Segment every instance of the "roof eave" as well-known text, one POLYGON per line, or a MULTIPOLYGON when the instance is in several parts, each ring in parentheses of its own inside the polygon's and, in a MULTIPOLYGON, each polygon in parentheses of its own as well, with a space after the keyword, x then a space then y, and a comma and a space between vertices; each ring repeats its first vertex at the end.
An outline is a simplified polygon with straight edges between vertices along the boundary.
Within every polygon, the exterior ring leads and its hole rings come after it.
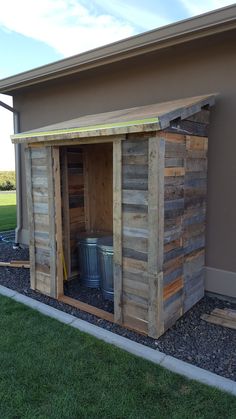
POLYGON ((37 143, 47 143, 52 145, 56 141, 72 141, 74 140, 82 142, 82 140, 87 141, 92 138, 103 138, 124 135, 124 140, 126 134, 144 132, 160 131, 160 125, 157 121, 156 123, 147 123, 128 126, 122 126, 115 128, 107 128, 80 130, 72 130, 68 129, 67 131, 50 134, 51 133, 44 133, 37 135, 27 135, 24 137, 20 137, 16 135, 11 136, 12 143, 16 144, 19 143, 28 143, 32 144, 37 143))
MULTIPOLYGON (((158 131, 163 130, 170 126, 171 122, 177 119, 185 119, 199 112, 204 108, 214 106, 217 93, 214 94, 192 98, 192 101, 188 104, 177 105, 176 108, 168 111, 164 111, 156 116, 145 117, 144 119, 128 120, 113 122, 105 122, 94 125, 94 123, 88 126, 84 125, 76 127, 66 127, 59 128, 57 124, 40 129, 12 135, 11 139, 13 143, 47 143, 52 144, 61 140, 66 141, 71 141, 75 140, 79 141, 97 137, 108 137, 133 133, 158 131)), ((112 112, 106 112, 108 113, 93 115, 96 121, 98 116, 110 115, 112 112)), ((138 108, 131 108, 124 111, 136 110, 138 108)), ((141 106, 140 111, 144 110, 141 106)), ((174 101, 175 105, 178 101, 174 101)))
POLYGON ((76 73, 136 56, 165 48, 182 43, 227 31, 236 28, 236 6, 234 5, 169 25, 129 38, 77 55, 13 76, 0 80, 0 93, 11 94, 22 88, 42 83, 51 80, 71 75, 76 73))

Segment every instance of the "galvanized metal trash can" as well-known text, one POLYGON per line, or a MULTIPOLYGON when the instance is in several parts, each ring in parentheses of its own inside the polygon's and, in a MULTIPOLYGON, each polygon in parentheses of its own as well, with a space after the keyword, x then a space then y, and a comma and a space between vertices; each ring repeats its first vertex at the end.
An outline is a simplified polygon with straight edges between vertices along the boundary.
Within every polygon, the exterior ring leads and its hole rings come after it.
POLYGON ((97 243, 98 250, 99 262, 101 274, 101 286, 102 292, 104 299, 114 301, 114 292, 113 269, 113 236, 108 236, 102 238, 98 240, 98 245, 97 243))
POLYGON ((100 238, 108 233, 102 232, 90 232, 88 233, 82 233, 78 238, 78 251, 80 271, 80 278, 81 284, 87 287, 92 288, 99 288, 101 284, 101 276, 99 267, 98 254, 97 243, 100 238))

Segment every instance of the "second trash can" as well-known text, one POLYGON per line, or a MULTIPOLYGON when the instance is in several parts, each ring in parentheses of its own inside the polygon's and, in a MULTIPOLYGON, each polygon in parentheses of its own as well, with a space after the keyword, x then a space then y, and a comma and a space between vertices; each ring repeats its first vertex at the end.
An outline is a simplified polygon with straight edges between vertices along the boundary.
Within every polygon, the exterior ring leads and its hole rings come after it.
POLYGON ((97 244, 99 261, 101 276, 101 286, 102 292, 104 299, 114 301, 114 293, 113 270, 113 236, 108 236, 99 239, 97 244))
POLYGON ((99 266, 98 255, 98 251, 97 246, 98 240, 106 234, 105 232, 87 232, 79 235, 78 242, 78 246, 80 269, 80 280, 83 285, 90 288, 99 288, 101 285, 101 276, 99 266))

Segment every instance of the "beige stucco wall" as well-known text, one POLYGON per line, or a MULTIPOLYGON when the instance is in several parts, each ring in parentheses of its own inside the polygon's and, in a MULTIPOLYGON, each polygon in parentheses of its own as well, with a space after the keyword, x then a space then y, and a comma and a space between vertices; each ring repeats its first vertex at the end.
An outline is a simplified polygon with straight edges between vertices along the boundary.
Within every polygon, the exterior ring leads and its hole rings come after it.
MULTIPOLYGON (((151 54, 80 74, 76 77, 51 83, 44 87, 27 89, 19 94, 14 98, 14 106, 20 111, 22 132, 31 129, 83 115, 130 107, 185 97, 216 92, 220 94, 211 117, 211 125, 209 135, 209 174, 206 265, 219 270, 236 273, 235 241, 236 233, 236 196, 235 192, 236 174, 236 147, 235 128, 236 106, 236 50, 235 46, 236 32, 230 32, 199 41, 196 41, 160 52, 151 54)), ((27 228, 27 218, 24 212, 24 228, 27 228)))

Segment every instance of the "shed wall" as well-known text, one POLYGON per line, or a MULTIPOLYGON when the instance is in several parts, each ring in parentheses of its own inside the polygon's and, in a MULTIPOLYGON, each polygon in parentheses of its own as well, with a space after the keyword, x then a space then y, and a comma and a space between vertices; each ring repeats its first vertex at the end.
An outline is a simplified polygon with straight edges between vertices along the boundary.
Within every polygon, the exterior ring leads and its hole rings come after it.
POLYGON ((51 278, 55 278, 55 248, 54 244, 55 234, 55 227, 52 179, 52 161, 51 148, 29 148, 26 153, 27 157, 26 164, 28 174, 27 185, 27 198, 29 211, 30 227, 30 258, 31 288, 39 291, 47 295, 55 296, 54 293, 56 282, 54 281, 52 286, 51 278))
MULTIPOLYGON (((205 239, 207 156, 207 138, 162 132, 130 134, 121 142, 121 178, 120 193, 122 206, 120 216, 121 220, 121 298, 119 304, 121 315, 119 322, 125 326, 157 338, 202 297, 204 292, 203 274, 205 239)), ((111 180, 116 178, 116 172, 111 173, 112 161, 117 161, 116 146, 112 157, 112 145, 97 144, 89 146, 61 148, 55 147, 33 147, 27 149, 27 163, 28 201, 30 225, 31 288, 56 298, 63 292, 62 256, 61 251, 63 241, 65 252, 67 241, 72 255, 71 265, 73 269, 73 254, 78 232, 86 229, 87 217, 92 219, 91 228, 101 226, 101 220, 106 218, 111 222, 111 212, 107 218, 107 208, 112 207, 111 180), (88 182, 88 199, 92 199, 92 208, 98 208, 99 224, 94 225, 90 206, 85 204, 86 186, 88 182), (61 196, 66 178, 68 195, 61 202, 61 196), (91 164, 84 168, 91 155, 91 164), (61 155, 61 171, 59 167, 59 155, 61 155), (86 176, 90 181, 86 182, 86 176)), ((120 250, 114 245, 114 261, 120 250)), ((115 301, 119 297, 115 288, 115 301)), ((115 227, 114 237, 119 233, 115 227)))
POLYGON ((165 193, 164 262, 163 266, 164 276, 163 292, 164 306, 164 326, 165 330, 174 324, 177 319, 203 297, 204 289, 205 241, 206 217, 207 175, 207 150, 208 142, 207 138, 185 135, 178 135, 170 133, 160 133, 165 139, 165 193))
MULTIPOLYGON (((234 131, 234 122, 236 110, 236 93, 235 74, 236 62, 235 45, 236 33, 234 31, 207 38, 203 41, 199 40, 158 53, 154 53, 135 59, 115 64, 82 74, 77 77, 56 82, 50 85, 21 92, 14 99, 14 105, 21 113, 21 130, 26 130, 76 117, 81 115, 148 104, 168 100, 219 91, 220 97, 212 114, 209 136, 209 156, 207 238, 206 265, 223 271, 231 271, 230 281, 236 280, 236 263, 234 246, 236 231, 235 217, 236 203, 236 195, 232 193, 232 186, 236 181, 235 159, 236 151, 236 145, 234 131)), ((24 228, 27 228, 26 210, 24 213, 24 228)), ((214 280, 209 288, 214 290, 214 280)), ((218 286, 218 290, 225 289, 218 286)))
POLYGON ((122 257, 122 278, 123 290, 122 299, 123 319, 124 323, 145 333, 148 333, 148 310, 149 288, 147 271, 148 267, 148 137, 143 137, 140 135, 133 135, 127 140, 122 142, 122 257))

